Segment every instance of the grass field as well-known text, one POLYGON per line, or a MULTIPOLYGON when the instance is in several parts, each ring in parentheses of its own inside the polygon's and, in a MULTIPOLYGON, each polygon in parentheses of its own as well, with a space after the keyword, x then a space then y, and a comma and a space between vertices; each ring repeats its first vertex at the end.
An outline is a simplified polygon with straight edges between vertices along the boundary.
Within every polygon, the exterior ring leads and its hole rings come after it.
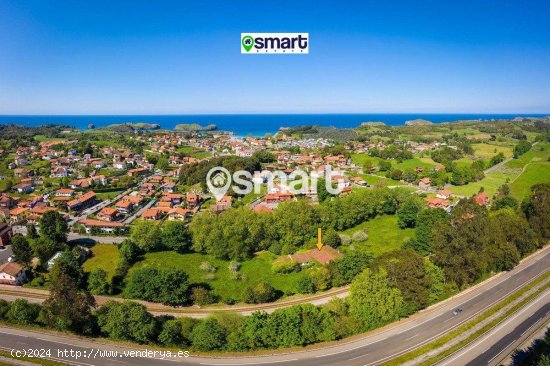
POLYGON ((40 142, 52 141, 61 142, 63 142, 67 140, 63 138, 50 138, 43 135, 36 135, 32 137, 37 141, 40 142))
POLYGON ((96 197, 101 200, 111 199, 115 197, 119 194, 125 190, 126 189, 122 189, 118 190, 110 192, 104 192, 96 193, 96 197))
POLYGON ((513 147, 509 146, 499 146, 491 144, 485 143, 479 143, 477 144, 473 144, 472 146, 474 150, 474 155, 477 157, 488 160, 498 153, 502 152, 507 159, 513 155, 513 147))
POLYGON ((244 289, 248 286, 263 282, 269 283, 275 288, 288 295, 297 293, 297 280, 306 275, 305 271, 288 274, 275 274, 270 267, 277 256, 269 252, 258 253, 255 258, 242 262, 239 273, 245 277, 243 280, 232 279, 232 274, 228 268, 230 262, 218 259, 211 256, 196 253, 186 254, 180 254, 169 251, 146 254, 144 260, 135 264, 130 271, 129 275, 137 268, 151 267, 156 268, 178 268, 189 274, 190 284, 206 284, 212 288, 214 294, 224 299, 240 300, 244 289), (203 271, 200 267, 202 262, 207 262, 216 267, 216 271, 211 273, 203 271))
POLYGON ((450 190, 459 195, 470 196, 477 193, 482 186, 490 197, 495 193, 502 184, 509 183, 515 197, 521 200, 529 193, 531 187, 535 184, 539 183, 550 182, 550 163, 548 160, 550 156, 550 143, 539 143, 528 152, 518 158, 510 161, 496 170, 486 175, 486 177, 480 181, 463 186, 452 186, 450 190))
POLYGON ((97 244, 91 248, 92 253, 92 257, 87 260, 83 265, 84 272, 89 272, 95 268, 101 268, 105 270, 108 274, 109 278, 113 276, 116 268, 118 264, 118 249, 116 245, 112 244, 97 244))
POLYGON ((370 185, 374 185, 381 182, 388 186, 401 185, 403 185, 403 183, 392 179, 377 175, 365 174, 359 174, 359 176, 363 179, 370 185))
POLYGON ((414 158, 412 159, 406 160, 400 163, 394 162, 392 162, 392 165, 396 168, 403 170, 410 169, 414 170, 417 166, 421 167, 425 170, 432 169, 430 168, 435 168, 436 164, 435 162, 431 161, 431 159, 429 158, 414 158))
POLYGON ((394 215, 387 215, 377 217, 345 231, 342 233, 351 236, 358 230, 363 230, 367 233, 368 238, 365 242, 353 243, 355 249, 368 252, 376 257, 387 252, 399 249, 403 244, 413 237, 414 233, 414 229, 400 229, 397 225, 397 217, 394 215))

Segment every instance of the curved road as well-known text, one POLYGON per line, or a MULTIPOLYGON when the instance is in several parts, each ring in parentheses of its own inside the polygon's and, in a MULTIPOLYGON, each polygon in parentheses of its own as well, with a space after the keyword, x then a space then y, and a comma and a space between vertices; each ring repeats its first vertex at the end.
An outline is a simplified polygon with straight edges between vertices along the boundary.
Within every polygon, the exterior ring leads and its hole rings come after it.
POLYGON ((446 301, 410 317, 383 328, 349 340, 320 348, 310 348, 301 351, 242 357, 217 357, 195 356, 165 359, 160 359, 158 354, 154 357, 126 357, 123 351, 138 350, 103 341, 6 327, 0 327, 1 340, 0 348, 6 349, 39 348, 52 350, 52 357, 67 360, 76 365, 108 365, 119 364, 144 365, 168 365, 177 362, 187 365, 210 365, 214 366, 233 365, 256 365, 277 364, 307 366, 330 365, 361 365, 365 366, 378 364, 416 348, 437 338, 476 316, 516 291, 535 278, 549 270, 550 266, 550 245, 536 254, 526 259, 513 270, 494 277, 446 301), (80 351, 86 358, 67 355, 59 354, 57 350, 67 350, 80 351), (118 351, 118 356, 100 357, 98 352, 107 350, 118 351), (451 311, 460 306, 465 310, 455 317, 451 311))

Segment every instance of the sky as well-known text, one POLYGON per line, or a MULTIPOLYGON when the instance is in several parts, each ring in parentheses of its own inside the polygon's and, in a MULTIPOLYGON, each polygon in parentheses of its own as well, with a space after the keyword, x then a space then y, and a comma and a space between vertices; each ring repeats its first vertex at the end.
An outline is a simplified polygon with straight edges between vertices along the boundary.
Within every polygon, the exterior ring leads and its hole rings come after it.
POLYGON ((319 1, 129 1, 1 0, 0 5, 0 114, 192 114, 235 113, 550 113, 550 1, 525 0, 319 1), (309 32, 309 55, 240 55, 240 34, 248 32, 309 32))

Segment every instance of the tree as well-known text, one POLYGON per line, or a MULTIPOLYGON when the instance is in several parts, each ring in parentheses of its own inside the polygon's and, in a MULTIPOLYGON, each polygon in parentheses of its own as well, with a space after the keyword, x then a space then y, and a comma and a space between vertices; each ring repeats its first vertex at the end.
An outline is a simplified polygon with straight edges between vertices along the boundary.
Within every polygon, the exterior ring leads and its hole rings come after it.
POLYGON ((390 161, 383 160, 379 160, 378 165, 379 172, 380 171, 388 171, 391 169, 392 165, 390 161))
POLYGON ((243 294, 243 301, 246 303, 251 303, 256 304, 274 301, 277 296, 276 290, 270 285, 266 283, 259 283, 259 284, 246 288, 243 294))
POLYGON ((449 221, 450 217, 444 209, 433 209, 430 208, 421 210, 418 214, 416 222, 415 238, 406 246, 410 247, 419 253, 423 255, 431 253, 436 242, 436 232, 440 227, 444 225, 449 221))
POLYGON ((60 243, 50 239, 41 236, 33 241, 32 245, 34 252, 39 258, 43 265, 58 251, 62 250, 66 248, 66 244, 60 243))
POLYGON ((324 179, 319 179, 317 182, 317 194, 318 202, 322 203, 330 197, 333 197, 333 195, 329 193, 326 187, 327 181, 324 179))
POLYGON ((61 214, 57 211, 48 211, 44 213, 39 222, 40 229, 40 233, 41 237, 51 240, 57 243, 66 243, 67 241, 68 226, 66 221, 61 214))
POLYGON ((169 163, 166 157, 162 157, 160 158, 159 158, 155 166, 157 166, 155 167, 163 172, 166 172, 169 168, 169 163))
POLYGON ((93 317, 91 311, 95 305, 95 301, 93 297, 89 292, 80 290, 84 280, 84 275, 79 263, 73 255, 69 252, 64 252, 56 260, 50 272, 50 296, 44 303, 42 310, 41 318, 46 324, 59 330, 70 330, 78 333, 87 334, 91 334, 93 330, 93 317))
POLYGON ((191 334, 192 344, 194 348, 200 351, 204 351, 221 350, 225 344, 226 338, 226 334, 225 330, 216 319, 210 318, 200 322, 199 324, 195 326, 191 334))
POLYGON ((534 185, 531 189, 531 194, 527 200, 523 204, 523 209, 531 227, 540 239, 546 239, 550 238, 550 183, 546 183, 544 184, 540 184, 534 185))
POLYGON ((471 198, 461 200, 452 211, 450 223, 440 227, 436 232, 436 238, 434 248, 433 263, 444 269, 447 278, 462 287, 479 279, 488 268, 489 260, 486 250, 491 240, 491 230, 487 208, 479 205, 471 198))
POLYGON ((178 269, 172 268, 166 269, 142 268, 134 271, 130 277, 124 290, 124 296, 130 298, 134 298, 157 302, 170 305, 182 305, 186 303, 189 297, 188 290, 188 275, 184 272, 178 269))
POLYGON ((398 222, 398 226, 403 229, 406 228, 416 227, 417 216, 423 204, 419 197, 415 195, 408 198, 400 207, 397 212, 398 222))
POLYGON ((151 252, 157 250, 161 248, 161 231, 159 223, 153 221, 141 220, 137 220, 132 227, 130 234, 130 239, 144 252, 151 252))
POLYGON ((429 303, 429 290, 432 284, 432 280, 426 271, 424 259, 421 255, 410 249, 400 249, 384 254, 374 260, 371 266, 372 269, 378 269, 382 268, 386 271, 390 286, 399 289, 405 303, 404 314, 409 314, 426 307, 429 303))
POLYGON ((6 313, 6 317, 9 321, 20 324, 30 325, 36 323, 40 310, 40 306, 37 304, 30 303, 26 300, 21 299, 17 299, 11 303, 8 312, 6 313))
POLYGON ((163 345, 171 347, 182 346, 184 342, 182 331, 182 325, 179 319, 170 319, 163 323, 161 334, 160 332, 158 339, 160 343, 163 345))
POLYGON ((366 269, 354 279, 351 286, 351 290, 349 298, 349 313, 355 320, 360 322, 362 330, 367 330, 397 319, 402 310, 404 304, 403 299, 399 290, 390 286, 387 274, 384 270, 374 271, 366 269))
POLYGON ((107 272, 101 268, 94 268, 90 273, 88 279, 88 289, 92 294, 97 295, 106 295, 110 293, 110 285, 107 279, 107 272))
POLYGON ((140 253, 140 249, 138 247, 133 241, 129 239, 125 239, 119 246, 119 260, 130 266, 132 264, 137 260, 140 253))
POLYGON ((191 294, 191 298, 194 304, 201 305, 205 305, 213 303, 215 299, 214 298, 213 296, 207 288, 202 286, 196 286, 192 288, 191 294))
POLYGON ((167 248, 175 251, 179 253, 184 253, 190 250, 191 244, 191 236, 186 223, 179 221, 172 221, 168 220, 163 224, 161 237, 162 245, 167 248))
POLYGON ((97 312, 97 320, 102 332, 115 339, 134 341, 140 343, 148 343, 154 340, 156 326, 154 317, 147 311, 144 305, 130 301, 126 301, 122 303, 111 301, 101 307, 97 312))
POLYGON ((329 263, 328 267, 331 274, 333 286, 341 286, 349 283, 371 263, 372 259, 371 255, 361 252, 353 251, 338 259, 329 263))
POLYGON ((532 146, 532 144, 526 140, 522 140, 514 147, 514 151, 513 155, 515 159, 519 158, 520 155, 522 155, 530 150, 532 146))
POLYGON ((28 224, 27 227, 27 236, 29 239, 33 239, 33 240, 39 237, 36 227, 34 224, 28 224))
POLYGON ((29 268, 33 257, 33 251, 28 241, 25 237, 20 234, 16 234, 11 238, 12 250, 15 257, 16 261, 20 264, 25 268, 29 268))

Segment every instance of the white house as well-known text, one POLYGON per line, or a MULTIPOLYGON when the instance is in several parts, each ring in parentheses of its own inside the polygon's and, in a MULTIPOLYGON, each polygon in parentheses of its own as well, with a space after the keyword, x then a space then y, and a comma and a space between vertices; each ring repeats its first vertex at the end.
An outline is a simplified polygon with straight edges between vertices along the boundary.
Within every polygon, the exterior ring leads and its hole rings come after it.
POLYGON ((18 286, 23 284, 27 281, 25 272, 22 266, 17 263, 13 262, 9 262, 4 264, 0 265, 0 284, 18 285, 18 286))

